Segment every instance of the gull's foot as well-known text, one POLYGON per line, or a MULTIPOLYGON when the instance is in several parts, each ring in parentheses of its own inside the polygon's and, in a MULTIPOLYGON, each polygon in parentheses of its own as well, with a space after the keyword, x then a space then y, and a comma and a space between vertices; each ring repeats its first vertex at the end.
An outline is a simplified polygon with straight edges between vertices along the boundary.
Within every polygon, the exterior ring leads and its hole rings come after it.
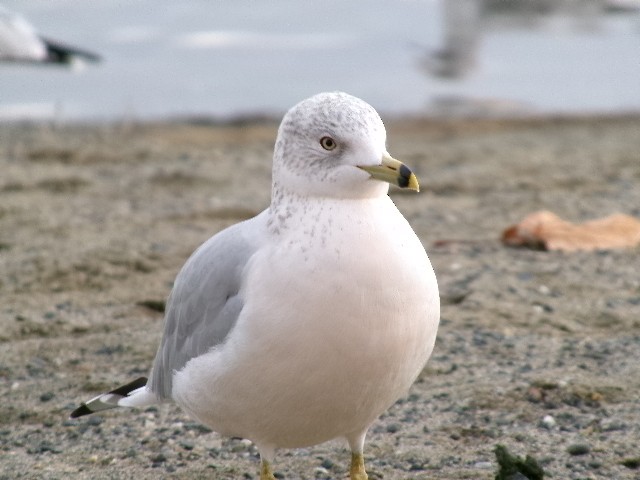
POLYGON ((362 453, 358 453, 352 452, 352 456, 350 470, 350 480, 368 480, 368 476, 365 470, 364 462, 364 458, 362 453))
POLYGON ((271 470, 271 466, 270 466, 269 462, 263 460, 261 461, 260 476, 260 480, 276 480, 271 470))

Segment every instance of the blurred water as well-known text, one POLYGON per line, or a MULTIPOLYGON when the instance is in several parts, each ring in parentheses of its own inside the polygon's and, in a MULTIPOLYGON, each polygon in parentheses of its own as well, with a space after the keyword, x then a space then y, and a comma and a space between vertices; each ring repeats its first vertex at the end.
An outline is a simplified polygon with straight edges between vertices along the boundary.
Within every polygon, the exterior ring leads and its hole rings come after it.
POLYGON ((229 0, 194 0, 179 2, 164 0, 103 0, 96 2, 77 0, 3 1, 6 7, 22 13, 45 36, 95 51, 104 57, 103 63, 78 72, 55 67, 0 64, 0 118, 117 119, 148 119, 171 116, 233 116, 245 114, 279 114, 304 97, 325 90, 343 90, 364 98, 385 114, 434 114, 454 110, 486 112, 579 112, 640 110, 640 15, 608 15, 586 28, 576 26, 573 19, 560 15, 535 29, 503 28, 483 30, 474 67, 467 76, 454 80, 428 75, 424 60, 442 44, 441 4, 434 0, 324 0, 320 1, 274 0, 268 2, 229 0))

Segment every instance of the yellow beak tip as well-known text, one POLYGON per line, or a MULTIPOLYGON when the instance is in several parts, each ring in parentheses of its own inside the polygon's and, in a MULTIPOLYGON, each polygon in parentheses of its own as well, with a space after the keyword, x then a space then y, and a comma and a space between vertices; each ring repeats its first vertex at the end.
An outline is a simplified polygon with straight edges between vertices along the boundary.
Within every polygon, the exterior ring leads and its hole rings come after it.
POLYGON ((417 192, 421 190, 420 189, 419 183, 416 176, 412 173, 409 179, 409 181, 407 187, 408 188, 417 192))

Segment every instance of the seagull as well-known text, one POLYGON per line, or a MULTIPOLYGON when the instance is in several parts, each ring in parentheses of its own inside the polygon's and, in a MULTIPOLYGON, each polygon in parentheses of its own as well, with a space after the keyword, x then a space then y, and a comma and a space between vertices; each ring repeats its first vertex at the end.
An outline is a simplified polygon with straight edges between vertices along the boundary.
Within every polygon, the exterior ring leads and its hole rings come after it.
POLYGON ((21 15, 0 6, 0 61, 11 62, 54 64, 72 64, 77 61, 99 62, 102 58, 94 53, 74 47, 40 36, 32 25, 21 15))
POLYGON ((473 70, 477 67, 482 33, 482 19, 486 9, 484 0, 447 0, 442 2, 443 16, 444 46, 427 54, 423 60, 423 64, 428 73, 436 77, 447 79, 458 79, 466 77, 473 70))
POLYGON ((176 402, 185 412, 222 435, 251 439, 260 453, 260 480, 275 480, 271 467, 277 449, 313 446, 335 438, 345 438, 351 450, 350 480, 367 480, 363 452, 366 432, 381 413, 404 395, 425 366, 434 346, 441 311, 436 277, 422 243, 388 195, 389 184, 418 191, 418 180, 409 168, 387 153, 385 128, 379 114, 366 102, 342 92, 320 93, 297 104, 286 113, 279 128, 274 148, 271 205, 258 215, 215 234, 192 254, 177 276, 166 306, 164 333, 148 378, 141 378, 87 401, 71 413, 72 418, 116 407, 141 407, 168 401, 176 402))

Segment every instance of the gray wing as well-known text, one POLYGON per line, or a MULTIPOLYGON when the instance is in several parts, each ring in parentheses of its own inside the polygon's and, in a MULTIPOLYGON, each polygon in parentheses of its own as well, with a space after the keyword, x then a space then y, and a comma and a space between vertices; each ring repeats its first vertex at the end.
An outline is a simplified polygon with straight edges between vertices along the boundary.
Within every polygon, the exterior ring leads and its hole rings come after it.
POLYGON ((189 360, 206 352, 216 345, 222 343, 233 327, 243 307, 243 300, 239 293, 246 264, 259 246, 263 215, 251 219, 232 226, 215 235, 197 249, 188 260, 178 275, 167 303, 163 337, 155 358, 148 387, 161 398, 171 398, 173 374, 185 366, 189 360))

